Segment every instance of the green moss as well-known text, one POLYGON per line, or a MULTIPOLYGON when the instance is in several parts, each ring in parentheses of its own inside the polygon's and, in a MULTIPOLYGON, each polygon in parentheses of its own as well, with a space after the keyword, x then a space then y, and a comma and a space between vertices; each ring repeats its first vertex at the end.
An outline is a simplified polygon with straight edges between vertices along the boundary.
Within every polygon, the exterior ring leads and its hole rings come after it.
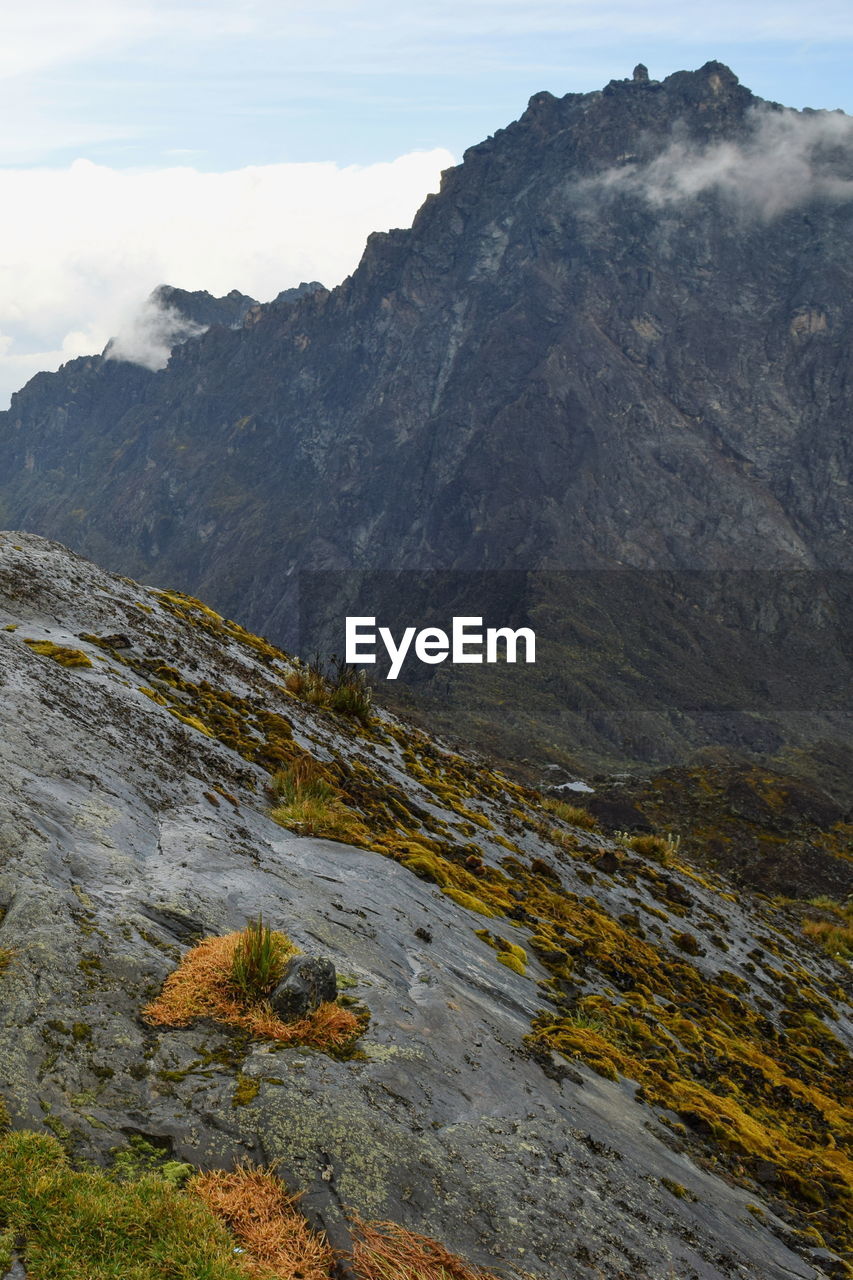
POLYGON ((215 737, 214 733, 207 727, 199 717, 183 713, 175 707, 169 707, 170 714, 185 724, 195 729, 208 737, 215 737))
POLYGON ((238 1073, 236 1086, 232 1098, 232 1107, 246 1106, 255 1099, 260 1091, 260 1080, 238 1073))
POLYGON ((234 1241, 198 1198, 176 1187, 168 1177, 148 1173, 131 1182, 117 1180, 103 1171, 78 1172, 70 1167, 59 1143, 49 1136, 20 1131, 0 1139, 0 1197, 9 1235, 26 1239, 27 1269, 34 1275, 110 1280, 122 1275, 138 1280, 162 1280, 165 1265, 172 1280, 241 1280, 245 1274, 233 1261, 234 1241))
POLYGON ((92 667, 92 660, 80 650, 66 646, 62 646, 46 640, 41 641, 25 638, 24 643, 35 653, 41 656, 49 657, 60 665, 67 668, 75 668, 92 667))
POLYGON ((191 1165, 171 1159, 168 1144, 159 1145, 149 1141, 141 1135, 134 1134, 129 1137, 126 1146, 113 1148, 111 1152, 112 1160, 110 1171, 113 1178, 120 1183, 135 1182, 148 1175, 155 1174, 174 1187, 181 1186, 194 1171, 191 1165))
POLYGON ((459 905, 469 910, 488 917, 500 914, 480 898, 470 893, 454 888, 447 888, 443 891, 459 905))
POLYGON ((522 976, 526 975, 527 954, 521 946, 513 943, 499 935, 495 935, 486 929, 475 930, 476 935, 497 951, 497 960, 522 976))
POLYGON ((680 1199, 686 1199, 695 1201, 697 1197, 681 1184, 666 1177, 660 1179, 662 1185, 673 1195, 680 1199))

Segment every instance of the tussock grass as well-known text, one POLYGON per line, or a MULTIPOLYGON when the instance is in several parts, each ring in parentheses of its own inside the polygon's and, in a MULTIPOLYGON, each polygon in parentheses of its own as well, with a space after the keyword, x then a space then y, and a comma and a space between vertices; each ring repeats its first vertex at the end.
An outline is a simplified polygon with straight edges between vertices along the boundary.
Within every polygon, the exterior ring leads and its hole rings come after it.
POLYGON ((807 919, 802 924, 803 933, 831 956, 845 960, 853 960, 853 900, 843 905, 826 896, 811 900, 810 905, 818 908, 833 918, 807 919))
POLYGON ((270 811, 270 817, 280 825, 303 835, 316 836, 365 846, 371 843, 369 833, 357 814, 348 806, 320 763, 311 756, 305 756, 289 764, 274 775, 271 784, 272 795, 279 801, 270 811))
POLYGON ((545 796, 542 801, 542 807, 559 819, 568 824, 588 830, 596 829, 599 825, 596 819, 588 810, 581 806, 568 803, 550 796, 545 796))
POLYGON ((188 1190, 197 1195, 210 1211, 223 1220, 245 1253, 242 1265, 246 1273, 261 1280, 328 1280, 336 1255, 321 1236, 312 1231, 283 1184, 274 1172, 242 1166, 232 1172, 214 1171, 198 1174, 188 1185, 188 1190))
POLYGON ((232 955, 230 980, 232 988, 244 999, 253 1000, 262 998, 270 994, 281 979, 287 961, 297 950, 283 935, 268 928, 259 913, 256 921, 250 921, 240 935, 232 955))
POLYGON ((156 1175, 146 1175, 131 1184, 118 1183, 102 1170, 74 1171, 55 1137, 19 1131, 0 1137, 0 1200, 8 1241, 17 1236, 25 1240, 27 1274, 46 1280, 245 1280, 245 1272, 236 1265, 233 1242, 224 1226, 198 1197, 176 1188, 156 1175))
MULTIPOLYGON (((206 939, 186 953, 179 966, 165 981, 161 995, 143 1009, 142 1016, 148 1024, 177 1027, 187 1025, 196 1019, 207 1017, 245 1031, 256 1037, 294 1044, 301 1044, 327 1050, 341 1048, 359 1032, 359 1022, 351 1011, 331 1002, 325 1003, 305 1018, 289 1023, 282 1021, 264 999, 248 998, 234 988, 232 975, 235 951, 244 939, 245 930, 206 939)), ((285 935, 272 931, 283 958, 296 953, 296 949, 285 935)))
POLYGON ((665 835, 653 834, 633 834, 626 832, 615 832, 615 838, 623 842, 626 848, 638 853, 642 856, 653 860, 665 865, 677 854, 681 843, 680 837, 669 832, 665 835))
POLYGON ((333 656, 329 663, 323 663, 318 656, 310 662, 299 667, 286 678, 285 687, 289 693, 303 700, 356 720, 364 729, 369 729, 372 722, 372 692, 363 670, 357 669, 333 656))

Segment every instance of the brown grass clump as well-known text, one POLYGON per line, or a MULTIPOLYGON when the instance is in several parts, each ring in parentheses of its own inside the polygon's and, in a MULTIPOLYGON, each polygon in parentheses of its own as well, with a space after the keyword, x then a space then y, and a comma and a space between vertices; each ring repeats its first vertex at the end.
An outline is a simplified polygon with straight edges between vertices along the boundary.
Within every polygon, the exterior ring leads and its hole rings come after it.
POLYGON ((588 830, 596 829, 599 825, 597 819, 588 810, 581 806, 568 803, 546 795, 542 801, 542 807, 559 819, 570 825, 588 830))
POLYGON ((853 959, 853 909, 847 908, 848 919, 835 922, 824 920, 807 920, 802 924, 803 933, 830 955, 848 960, 853 959))
POLYGON ((334 1252, 321 1236, 311 1230, 279 1177, 272 1171, 241 1166, 232 1172, 213 1171, 196 1175, 187 1185, 187 1190, 197 1195, 212 1212, 224 1222, 245 1252, 240 1263, 249 1275, 268 1280, 327 1280, 335 1260, 334 1252))
MULTIPOLYGON (((352 1012, 334 1003, 325 1003, 305 1018, 288 1024, 279 1018, 265 1000, 251 1000, 240 995, 232 985, 233 954, 243 938, 243 930, 223 936, 205 939, 183 957, 178 968, 165 981, 161 995, 143 1009, 142 1016, 150 1025, 185 1026, 195 1019, 208 1017, 246 1031, 257 1037, 287 1043, 298 1043, 322 1049, 342 1048, 359 1030, 358 1020, 352 1012)), ((277 934, 290 955, 297 950, 285 935, 277 934)))
POLYGON ((497 1280, 492 1274, 471 1266, 430 1238, 416 1234, 392 1222, 367 1222, 356 1220, 354 1234, 357 1241, 353 1259, 356 1272, 366 1280, 497 1280))
MULTIPOLYGON (((274 1170, 242 1165, 232 1172, 213 1171, 196 1175, 185 1188, 199 1197, 213 1214, 224 1222, 245 1253, 240 1256, 240 1267, 257 1280, 328 1280, 337 1256, 322 1235, 312 1230, 298 1209, 298 1198, 291 1196, 274 1170)), ((351 1225, 355 1246, 351 1263, 361 1280, 497 1280, 491 1273, 472 1267, 430 1238, 418 1235, 392 1222, 366 1222, 356 1217, 351 1225)))

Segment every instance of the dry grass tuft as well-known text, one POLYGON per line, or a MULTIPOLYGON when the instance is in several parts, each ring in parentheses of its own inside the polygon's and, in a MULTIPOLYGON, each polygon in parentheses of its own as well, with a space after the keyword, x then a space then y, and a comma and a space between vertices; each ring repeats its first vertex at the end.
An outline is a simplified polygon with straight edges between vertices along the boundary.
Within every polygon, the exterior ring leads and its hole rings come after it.
POLYGON ((327 1280, 336 1257, 324 1239, 310 1228, 280 1179, 271 1171, 241 1166, 232 1172, 216 1171, 198 1174, 187 1186, 187 1190, 196 1194, 213 1213, 224 1222, 245 1252, 240 1261, 249 1276, 272 1280, 327 1280))
POLYGON ((270 817, 280 825, 304 835, 321 837, 358 845, 370 845, 369 833, 357 814, 346 804, 338 789, 322 764, 310 756, 305 756, 287 765, 275 774, 271 783, 271 789, 278 802, 270 812, 270 817))
MULTIPOLYGON (((178 968, 166 979, 161 995, 143 1009, 142 1016, 151 1025, 184 1026, 198 1018, 208 1017, 246 1031, 260 1038, 307 1045, 321 1049, 340 1049, 358 1033, 360 1023, 352 1012, 334 1003, 323 1004, 314 1013, 296 1022, 286 1023, 277 1016, 266 1001, 246 999, 233 988, 232 975, 234 954, 243 937, 243 930, 223 936, 205 939, 183 957, 178 968)), ((282 934, 276 934, 289 955, 295 953, 296 947, 282 934)))
POLYGON ((802 929, 804 934, 831 956, 845 960, 853 960, 853 901, 844 906, 828 898, 813 900, 811 905, 819 907, 833 918, 827 919, 808 919, 803 922, 802 929))
POLYGON ((492 1274, 471 1266, 430 1238, 416 1234, 392 1222, 365 1222, 357 1219, 354 1226, 354 1236, 357 1240, 353 1260, 356 1272, 365 1280, 497 1280, 492 1274))
POLYGON ((542 800, 542 807, 560 820, 570 825, 587 830, 593 830, 599 827, 598 820, 583 806, 568 803, 550 796, 545 796, 542 800))

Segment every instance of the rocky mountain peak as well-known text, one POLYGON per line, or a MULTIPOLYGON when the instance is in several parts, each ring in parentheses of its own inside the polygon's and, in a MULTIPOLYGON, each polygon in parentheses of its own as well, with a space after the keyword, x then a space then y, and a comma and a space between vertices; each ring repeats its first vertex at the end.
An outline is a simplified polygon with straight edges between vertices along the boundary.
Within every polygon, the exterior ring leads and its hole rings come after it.
MULTIPOLYGON (((407 229, 371 236, 358 269, 334 290, 300 286, 301 296, 251 308, 238 330, 218 324, 174 348, 168 367, 83 361, 31 381, 0 420, 0 500, 8 522, 58 538, 115 569, 185 588, 293 647, 299 573, 310 570, 640 574, 619 579, 612 632, 595 600, 611 599, 605 580, 579 579, 562 589, 554 639, 601 625, 580 680, 576 654, 552 667, 526 705, 556 686, 567 691, 546 741, 572 753, 580 740, 597 760, 668 763, 724 741, 766 757, 790 748, 809 756, 840 733, 832 689, 850 672, 843 638, 849 617, 850 443, 846 428, 853 324, 848 202, 853 183, 850 119, 834 113, 792 111, 756 98, 723 63, 653 81, 629 76, 591 94, 536 95, 521 118, 467 151, 407 229), (666 705, 648 710, 649 664, 638 673, 623 655, 651 653, 649 636, 681 636, 666 662, 666 705), (660 601, 635 634, 640 601, 660 601)), ((535 584, 516 606, 549 614, 553 607, 535 584)))

